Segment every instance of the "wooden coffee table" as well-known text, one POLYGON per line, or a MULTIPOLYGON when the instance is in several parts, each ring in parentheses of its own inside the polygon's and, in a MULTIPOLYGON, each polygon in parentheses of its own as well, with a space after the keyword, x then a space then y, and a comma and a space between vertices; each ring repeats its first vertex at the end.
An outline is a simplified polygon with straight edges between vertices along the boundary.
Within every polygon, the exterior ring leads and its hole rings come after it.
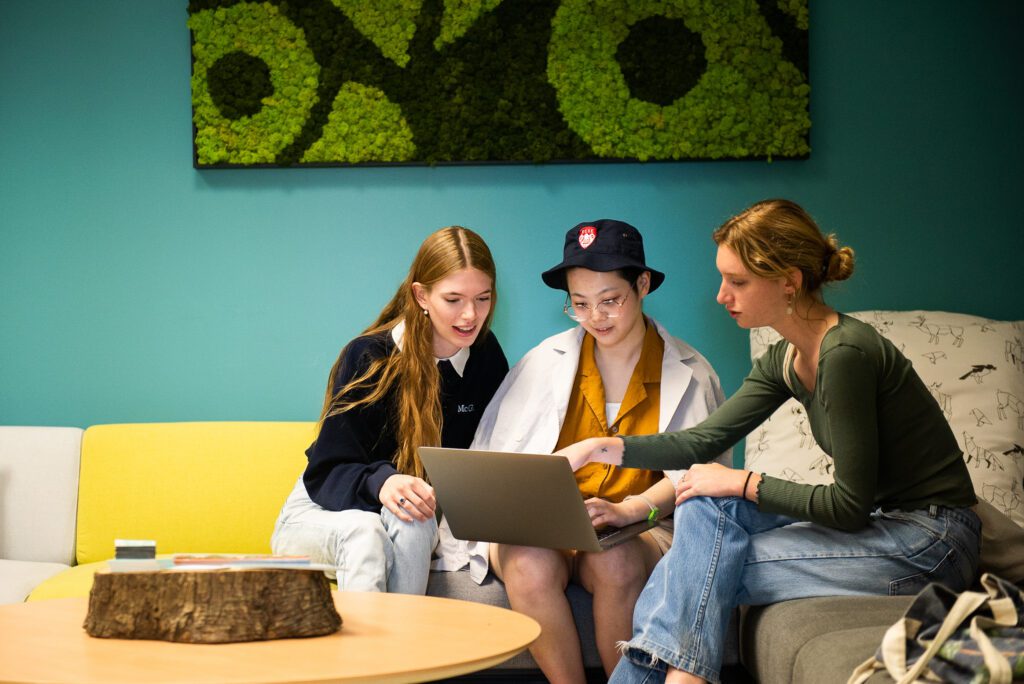
POLYGON ((483 604, 441 598, 392 594, 336 592, 333 597, 344 624, 339 632, 323 637, 223 644, 185 644, 157 641, 90 638, 82 628, 87 608, 86 598, 59 599, 0 606, 0 682, 41 683, 65 682, 70 684, 136 682, 205 684, 214 682, 248 684, 355 682, 417 682, 460 675, 497 665, 528 647, 540 634, 540 626, 533 620, 515 612, 483 604))

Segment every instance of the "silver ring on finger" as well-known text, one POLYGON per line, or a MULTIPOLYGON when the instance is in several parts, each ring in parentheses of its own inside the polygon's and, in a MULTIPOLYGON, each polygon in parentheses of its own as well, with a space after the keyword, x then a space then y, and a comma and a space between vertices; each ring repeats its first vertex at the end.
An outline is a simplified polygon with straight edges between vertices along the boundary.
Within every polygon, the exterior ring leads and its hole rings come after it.
POLYGON ((400 497, 398 500, 398 505, 400 506, 404 506, 406 502, 406 500, 404 497, 400 497))

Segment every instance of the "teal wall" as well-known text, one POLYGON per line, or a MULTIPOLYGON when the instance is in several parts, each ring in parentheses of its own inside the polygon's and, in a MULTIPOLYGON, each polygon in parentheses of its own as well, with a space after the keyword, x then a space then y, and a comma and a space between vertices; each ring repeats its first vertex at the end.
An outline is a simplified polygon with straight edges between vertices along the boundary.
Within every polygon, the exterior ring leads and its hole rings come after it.
POLYGON ((706 354, 732 392, 748 369, 746 338, 713 301, 717 286, 711 229, 755 200, 770 196, 794 197, 859 253, 858 273, 829 299, 842 308, 932 308, 1024 319, 1020 280, 1024 235, 1021 214, 1024 2, 818 0, 811 5, 812 156, 806 161, 419 168, 364 168, 196 171, 191 167, 188 38, 184 0, 0 0, 0 423, 81 425, 104 422, 211 419, 315 419, 328 369, 340 347, 370 321, 395 288, 422 237, 437 227, 458 222, 482 232, 498 259, 501 297, 495 328, 513 362, 540 338, 565 327, 558 294, 543 287, 537 274, 559 260, 562 234, 579 220, 608 216, 629 220, 644 231, 651 264, 668 272, 667 284, 649 300, 649 311, 706 354))

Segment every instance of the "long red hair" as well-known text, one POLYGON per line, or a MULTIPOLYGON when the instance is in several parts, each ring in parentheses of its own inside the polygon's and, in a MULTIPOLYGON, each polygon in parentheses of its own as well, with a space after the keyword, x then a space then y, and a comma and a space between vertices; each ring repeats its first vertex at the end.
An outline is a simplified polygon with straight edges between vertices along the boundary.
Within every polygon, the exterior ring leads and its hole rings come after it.
POLYGON ((471 230, 457 225, 437 230, 424 240, 403 282, 372 325, 363 331, 363 336, 389 331, 403 320, 405 325, 401 351, 373 361, 366 371, 339 388, 334 383, 345 355, 344 348, 332 368, 320 421, 364 405, 380 402, 397 382, 397 451, 393 459, 396 469, 401 473, 423 478, 425 473, 416 448, 422 445, 440 446, 442 423, 440 392, 440 377, 433 354, 433 328, 429 317, 424 316, 414 297, 412 283, 419 283, 429 290, 438 282, 460 270, 474 268, 486 274, 492 281, 491 294, 492 305, 475 342, 481 343, 488 332, 497 299, 496 271, 490 251, 481 237, 471 230), (356 389, 367 390, 358 400, 348 396, 356 389))

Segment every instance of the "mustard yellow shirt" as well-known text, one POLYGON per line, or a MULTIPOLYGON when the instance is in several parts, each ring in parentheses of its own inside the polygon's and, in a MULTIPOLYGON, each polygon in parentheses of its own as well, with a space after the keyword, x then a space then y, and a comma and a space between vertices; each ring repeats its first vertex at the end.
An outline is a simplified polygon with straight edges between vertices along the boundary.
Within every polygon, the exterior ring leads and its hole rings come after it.
MULTIPOLYGON (((582 343, 578 368, 570 396, 565 419, 560 432, 556 450, 584 439, 597 436, 657 434, 659 425, 660 388, 664 347, 664 343, 653 324, 648 320, 640 356, 630 379, 617 416, 609 422, 605 414, 605 396, 603 384, 594 355, 595 339, 587 332, 582 343)), ((627 496, 644 492, 664 476, 661 471, 617 467, 604 464, 588 464, 574 474, 581 493, 585 498, 598 497, 617 503, 627 496)))

